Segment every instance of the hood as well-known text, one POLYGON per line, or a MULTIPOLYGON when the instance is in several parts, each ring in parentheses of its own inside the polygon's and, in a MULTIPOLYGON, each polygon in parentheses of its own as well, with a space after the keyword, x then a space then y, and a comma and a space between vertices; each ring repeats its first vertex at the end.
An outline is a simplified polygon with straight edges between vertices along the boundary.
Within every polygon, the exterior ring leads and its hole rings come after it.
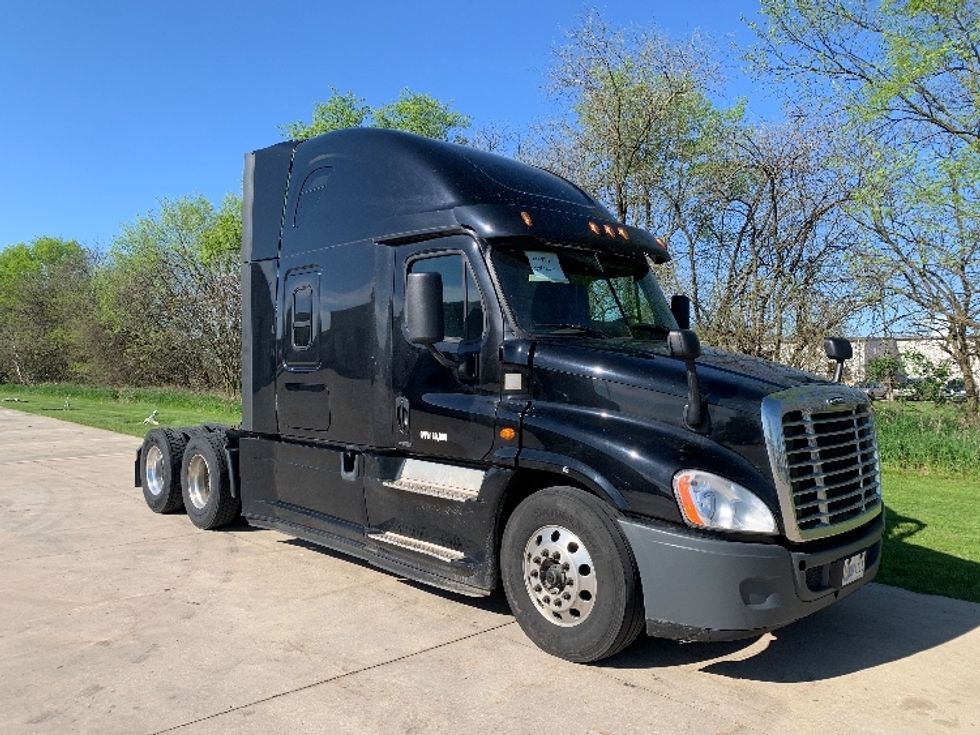
MULTIPOLYGON (((571 343, 557 340, 540 340, 535 347, 533 364, 536 370, 549 370, 611 384, 648 390, 682 399, 687 397, 686 367, 682 360, 670 356, 664 342, 613 342, 608 340, 571 343)), ((787 388, 810 384, 830 384, 825 380, 806 372, 759 358, 735 354, 712 348, 705 348, 695 364, 703 393, 709 405, 758 416, 762 398, 771 393, 787 388)))

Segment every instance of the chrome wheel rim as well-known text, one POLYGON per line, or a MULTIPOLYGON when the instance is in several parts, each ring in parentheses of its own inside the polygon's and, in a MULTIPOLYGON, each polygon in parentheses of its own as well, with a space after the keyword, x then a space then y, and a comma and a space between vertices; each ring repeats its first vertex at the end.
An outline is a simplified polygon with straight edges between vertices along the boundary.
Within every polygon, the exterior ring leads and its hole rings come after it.
POLYGON ((525 547, 523 561, 523 574, 526 588, 539 613, 551 623, 563 627, 571 627, 581 624, 591 613, 595 605, 597 586, 596 574, 590 553, 582 541, 576 534, 561 526, 550 525, 541 527, 531 535, 525 547))
POLYGON ((147 489, 152 496, 156 497, 162 494, 164 487, 164 458, 161 450, 157 445, 153 445, 146 451, 145 464, 145 472, 147 489))
POLYGON ((210 483, 210 472, 205 458, 199 454, 195 454, 188 463, 187 480, 188 495, 194 507, 199 510, 204 509, 207 504, 211 492, 210 483))

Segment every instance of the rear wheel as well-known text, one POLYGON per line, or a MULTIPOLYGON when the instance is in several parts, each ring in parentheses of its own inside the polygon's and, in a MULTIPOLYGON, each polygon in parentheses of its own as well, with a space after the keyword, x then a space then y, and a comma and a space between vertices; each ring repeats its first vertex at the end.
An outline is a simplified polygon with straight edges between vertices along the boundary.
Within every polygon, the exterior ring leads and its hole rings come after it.
POLYGON ((183 457, 181 474, 184 506, 192 522, 201 529, 213 529, 226 525, 236 518, 240 511, 240 502, 231 495, 228 468, 224 450, 223 435, 199 431, 188 441, 183 457))
POLYGON ((180 469, 186 442, 184 435, 171 429, 157 428, 148 432, 141 450, 140 460, 141 482, 145 501, 150 509, 157 513, 169 513, 179 509, 183 506, 180 469))
POLYGON ((533 494, 517 507, 507 523, 501 545, 501 572, 503 584, 511 609, 520 626, 533 642, 547 652, 571 661, 592 662, 613 655, 634 641, 642 628, 643 618, 639 579, 633 556, 616 520, 615 512, 607 503, 577 488, 556 486, 533 494))

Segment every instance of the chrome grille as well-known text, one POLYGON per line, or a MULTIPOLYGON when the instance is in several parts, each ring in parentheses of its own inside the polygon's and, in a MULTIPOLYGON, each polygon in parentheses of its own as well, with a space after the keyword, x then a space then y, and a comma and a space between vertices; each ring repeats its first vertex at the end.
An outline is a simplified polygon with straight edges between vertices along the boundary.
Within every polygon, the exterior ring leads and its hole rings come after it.
POLYGON ((767 397, 763 403, 763 419, 773 472, 780 498, 784 523, 788 538, 806 540, 841 533, 864 523, 880 511, 881 501, 877 446, 873 418, 870 407, 864 398, 843 387, 820 386, 786 391, 767 397))

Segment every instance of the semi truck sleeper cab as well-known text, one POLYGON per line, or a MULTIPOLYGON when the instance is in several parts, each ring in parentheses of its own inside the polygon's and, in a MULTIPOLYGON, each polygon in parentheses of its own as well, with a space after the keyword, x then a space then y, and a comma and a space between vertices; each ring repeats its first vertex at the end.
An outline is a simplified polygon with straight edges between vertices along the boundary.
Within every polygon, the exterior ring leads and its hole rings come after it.
MULTIPOLYGON (((700 346, 689 326, 685 298, 667 301, 654 270, 670 258, 662 240, 617 221, 595 199, 559 176, 498 156, 390 130, 351 129, 258 150, 246 156, 242 240, 242 425, 151 430, 136 458, 136 481, 154 512, 185 510, 197 527, 217 528, 238 518, 365 559, 381 569, 466 595, 487 595, 501 584, 521 629, 542 649, 571 661, 595 661, 624 649, 640 633, 686 640, 719 640, 751 636, 786 625, 849 595, 873 578, 878 568, 883 524, 875 430, 870 404, 860 391, 784 366, 700 346)), ((846 345, 831 341, 829 355, 843 360, 846 345)))

